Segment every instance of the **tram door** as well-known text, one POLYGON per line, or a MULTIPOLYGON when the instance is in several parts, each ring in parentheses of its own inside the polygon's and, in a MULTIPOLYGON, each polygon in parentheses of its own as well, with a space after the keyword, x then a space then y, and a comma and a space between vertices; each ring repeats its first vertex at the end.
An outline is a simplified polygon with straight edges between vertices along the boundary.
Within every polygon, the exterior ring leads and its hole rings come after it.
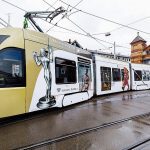
POLYGON ((78 59, 78 78, 79 86, 79 90, 83 92, 86 91, 88 91, 91 87, 91 65, 90 61, 85 59, 79 58, 78 59))

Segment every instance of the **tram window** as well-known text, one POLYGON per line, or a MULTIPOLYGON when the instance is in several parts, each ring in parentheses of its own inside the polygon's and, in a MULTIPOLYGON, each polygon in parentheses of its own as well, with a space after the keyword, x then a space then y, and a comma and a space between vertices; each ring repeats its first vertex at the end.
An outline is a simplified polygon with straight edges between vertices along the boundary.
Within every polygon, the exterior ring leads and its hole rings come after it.
POLYGON ((113 81, 121 81, 121 78, 120 69, 116 68, 112 68, 113 81))
POLYGON ((88 64, 80 63, 79 61, 78 66, 78 74, 79 82, 83 82, 83 77, 87 71, 87 74, 91 82, 91 66, 88 64))
POLYGON ((150 79, 150 72, 148 70, 144 70, 143 69, 142 74, 143 81, 149 81, 150 79))
POLYGON ((8 37, 11 37, 8 35, 0 35, 0 44, 5 41, 8 37))
POLYGON ((111 68, 107 67, 102 67, 100 68, 101 72, 101 89, 102 91, 111 90, 111 68))
POLYGON ((76 65, 75 61, 73 61, 65 59, 60 58, 56 58, 55 61, 56 67, 55 65, 56 75, 56 84, 71 84, 76 83, 76 65))
POLYGON ((121 78, 123 82, 124 80, 124 69, 121 69, 121 78))
POLYGON ((141 81, 142 79, 142 71, 138 70, 135 70, 134 73, 134 77, 135 81, 141 81))
POLYGON ((25 59, 24 50, 17 48, 13 48, 14 47, 10 48, 6 48, 0 51, 0 87, 18 87, 25 86, 25 59))
POLYGON ((150 71, 147 71, 147 78, 149 82, 150 80, 150 71))
POLYGON ((79 89, 81 91, 86 91, 90 88, 92 79, 91 74, 91 64, 86 63, 82 62, 78 62, 78 75, 79 89))

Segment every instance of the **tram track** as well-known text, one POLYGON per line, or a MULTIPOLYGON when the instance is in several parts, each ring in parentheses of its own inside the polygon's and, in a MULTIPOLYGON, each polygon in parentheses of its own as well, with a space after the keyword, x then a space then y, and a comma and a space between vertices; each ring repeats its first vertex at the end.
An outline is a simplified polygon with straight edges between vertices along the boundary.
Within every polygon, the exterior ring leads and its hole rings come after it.
POLYGON ((150 142, 150 137, 147 138, 142 140, 124 149, 122 150, 137 150, 140 146, 145 144, 149 142, 150 142))
MULTIPOLYGON (((108 123, 105 123, 94 127, 88 128, 75 132, 60 136, 52 139, 48 139, 34 144, 28 145, 21 147, 16 148, 15 150, 26 150, 40 148, 44 146, 48 145, 62 141, 72 138, 82 135, 92 132, 102 129, 109 127, 114 127, 112 126, 118 125, 125 122, 136 119, 140 119, 145 117, 150 116, 150 112, 143 114, 134 116, 127 118, 112 122, 108 123)), ((141 145, 142 144, 143 144, 150 141, 150 138, 146 138, 148 139, 145 139, 133 145, 130 145, 132 146, 126 148, 125 150, 128 150, 133 149, 141 145)))
MULTIPOLYGON (((0 149, 36 149, 38 148, 43 149, 43 147, 59 145, 59 143, 65 142, 69 141, 73 139, 77 139, 82 136, 87 136, 90 134, 94 134, 98 131, 98 132, 102 132, 110 129, 105 127, 115 128, 122 125, 121 123, 125 124, 129 123, 131 119, 137 119, 143 116, 150 115, 149 108, 149 102, 145 103, 150 99, 143 99, 146 100, 144 105, 145 107, 139 114, 139 110, 135 108, 129 107, 129 111, 128 111, 127 107, 123 107, 127 102, 127 104, 131 102, 133 104, 132 100, 120 102, 116 107, 116 103, 110 103, 106 102, 104 105, 95 101, 89 100, 91 101, 86 101, 80 104, 70 106, 59 109, 51 109, 38 112, 34 112, 33 114, 27 114, 27 117, 24 117, 24 119, 16 120, 14 123, 14 120, 8 124, 0 125, 1 134, 0 141, 3 141, 0 146, 0 149), (54 127, 50 124, 52 120, 58 126, 54 127), (70 127, 67 129, 65 129, 66 125, 70 125, 69 122, 68 121, 72 121, 72 122, 70 127), (18 138, 18 142, 11 138, 14 137, 14 130, 15 132, 15 137, 18 138), (11 139, 8 145, 5 144, 9 136, 10 140, 11 139), (96 114, 94 115, 88 116, 87 113, 92 114, 96 114), (86 121, 87 125, 84 126, 84 120, 86 121), (40 135, 38 131, 43 131, 40 135), (61 120, 62 126, 59 125, 61 120), (86 118, 82 121, 82 117, 86 118), (80 116, 80 118, 76 118, 77 116, 80 116), (103 128, 105 130, 98 130, 103 128), (131 114, 128 112, 131 110, 131 114), (109 107, 107 108, 107 103, 109 107), (98 108, 99 109, 95 109, 95 107, 98 108), (105 111, 105 106, 107 109, 105 111), (109 112, 109 115, 106 113, 109 112), (73 121, 72 118, 75 118, 73 121), (110 110, 108 109, 110 106, 110 110), (75 113, 76 111, 76 115, 74 115, 75 113), (106 119, 102 118, 106 117, 106 119), (66 121, 69 123, 65 123, 66 121), (27 136, 30 135, 30 137, 27 136), (81 112, 81 117, 80 114, 81 112)), ((135 99, 135 104, 139 103, 141 106, 139 99, 135 99)), ((142 121, 146 119, 144 118, 139 120, 143 124, 142 121)), ((137 92, 134 92, 135 96, 137 92)), ((97 100, 100 101, 100 99, 97 100)), ((116 93, 115 96, 116 98, 116 93)), ((120 98, 120 93, 119 96, 120 98)))

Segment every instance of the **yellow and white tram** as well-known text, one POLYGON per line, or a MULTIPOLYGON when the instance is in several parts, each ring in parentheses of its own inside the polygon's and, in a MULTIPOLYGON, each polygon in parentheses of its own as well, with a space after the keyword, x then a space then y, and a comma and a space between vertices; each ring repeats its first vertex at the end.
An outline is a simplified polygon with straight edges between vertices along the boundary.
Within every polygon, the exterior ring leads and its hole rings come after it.
POLYGON ((0 118, 10 116, 16 115, 48 108, 55 107, 61 107, 87 100, 95 95, 99 95, 130 90, 130 89, 137 90, 150 88, 150 66, 146 65, 139 68, 136 64, 131 65, 130 63, 112 59, 102 57, 96 54, 92 54, 86 50, 80 48, 52 37, 46 34, 38 32, 23 29, 13 28, 0 29, 0 104, 0 118))

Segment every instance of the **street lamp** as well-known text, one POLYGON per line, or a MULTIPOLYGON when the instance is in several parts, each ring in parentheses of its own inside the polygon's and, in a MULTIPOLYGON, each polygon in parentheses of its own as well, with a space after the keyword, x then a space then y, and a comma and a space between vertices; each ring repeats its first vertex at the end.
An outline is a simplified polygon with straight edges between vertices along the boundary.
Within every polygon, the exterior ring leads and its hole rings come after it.
POLYGON ((110 36, 111 34, 112 33, 109 32, 105 33, 105 36, 110 36))
MULTIPOLYGON (((116 43, 114 41, 113 45, 114 51, 114 59, 116 59, 116 43)), ((107 33, 103 33, 91 34, 93 35, 97 35, 104 34, 106 36, 110 36, 112 34, 109 32, 105 32, 107 33)), ((113 47, 108 47, 111 48, 113 47)))
POLYGON ((110 32, 107 32, 103 33, 96 33, 91 35, 99 35, 104 34, 106 36, 110 36, 112 34, 110 32))

